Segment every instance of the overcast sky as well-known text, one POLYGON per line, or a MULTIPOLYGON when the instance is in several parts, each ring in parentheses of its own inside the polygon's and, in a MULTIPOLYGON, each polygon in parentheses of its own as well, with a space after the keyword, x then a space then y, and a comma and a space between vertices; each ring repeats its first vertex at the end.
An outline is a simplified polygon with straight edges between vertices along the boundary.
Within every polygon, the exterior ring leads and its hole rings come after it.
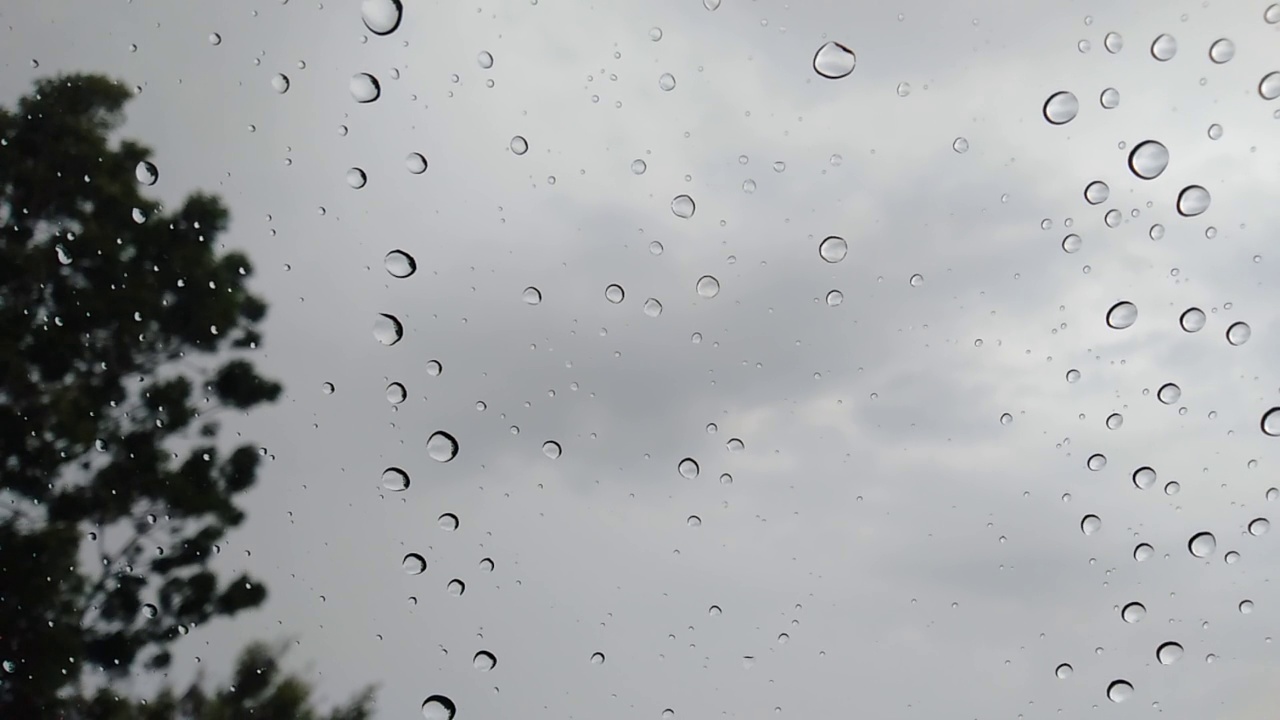
POLYGON ((298 639, 289 661, 333 700, 376 681, 381 719, 416 717, 427 695, 452 697, 460 718, 723 717, 1027 718, 1146 717, 1271 720, 1280 701, 1278 534, 1250 536, 1248 521, 1277 512, 1264 493, 1279 482, 1280 441, 1259 432, 1262 412, 1278 404, 1280 103, 1259 97, 1259 80, 1280 68, 1280 25, 1265 22, 1266 2, 834 2, 604 2, 505 0, 482 4, 407 0, 399 29, 380 37, 364 28, 359 0, 214 2, 20 0, 0 8, 0 97, 9 105, 40 75, 101 70, 139 88, 123 133, 154 148, 165 202, 201 188, 222 195, 233 215, 225 245, 248 251, 270 311, 257 363, 287 386, 280 403, 223 424, 274 455, 246 502, 250 518, 219 561, 265 578, 271 596, 261 611, 197 631, 176 648, 175 678, 224 676, 236 651, 253 638, 298 639), (1168 146, 1168 169, 1151 181, 1128 170, 1129 150, 1148 138, 1168 146), (841 80, 815 73, 813 55, 828 40, 853 49, 857 67, 841 80), (1045 99, 1064 89, 1078 96, 1079 116, 1062 126, 1044 120, 1045 99), (1189 219, 1175 210, 1179 190, 1195 183, 1210 191, 1209 210, 1189 219), (427 454, 427 437, 441 429, 458 438, 458 457, 442 464, 427 454), (373 334, 379 312, 399 318, 405 338, 387 348, 373 334), (357 72, 378 78, 381 98, 357 104, 348 86, 357 72), (1106 310, 1124 299, 1139 309, 1132 328, 1109 329, 1106 310), (394 279, 382 259, 397 248, 416 258, 416 274, 394 279), (404 467, 413 483, 403 494, 380 487, 384 467, 404 467), (1216 534, 1217 552, 1198 560, 1186 543, 1199 530, 1216 534), (830 234, 847 239, 847 257, 826 263, 818 246, 830 234), (1193 305, 1209 315, 1202 332, 1184 333, 1178 316, 1193 305), (1149 49, 1162 32, 1176 37, 1177 55, 1160 63, 1149 49), (1168 640, 1186 646, 1181 661, 1161 666, 1155 648, 1168 640), (1139 491, 1129 477, 1144 464, 1159 473, 1155 487, 1139 491), (1209 46, 1223 36, 1235 44, 1230 62, 1211 62, 1209 46), (1122 678, 1135 687, 1125 704, 1108 701, 1107 685, 1122 678), (428 560, 424 574, 407 577, 400 560, 411 551, 428 560), (1239 320, 1252 327, 1249 342, 1232 347, 1225 330, 1239 320), (1083 189, 1106 181, 1110 197, 1091 206, 1083 189), (1141 601, 1147 616, 1126 624, 1119 608, 1141 601), (676 195, 694 199, 692 218, 672 213, 676 195), (498 657, 487 674, 471 664, 480 649, 498 657), (1155 396, 1170 381, 1183 391, 1171 406, 1155 396), (400 406, 386 400, 389 382, 408 388, 400 406), (703 275, 719 280, 715 297, 697 293, 703 275), (412 152, 428 158, 422 175, 405 168, 412 152), (676 469, 687 456, 701 467, 691 480, 676 469), (350 188, 349 168, 363 169, 368 185, 350 188), (461 521, 451 534, 436 521, 446 511, 461 521), (1085 514, 1102 519, 1096 534, 1081 533, 1085 514), (1104 89, 1119 91, 1119 107, 1101 107, 1104 89), (1156 555, 1135 563, 1134 546, 1146 542, 1156 555), (1107 32, 1124 37, 1118 53, 1105 49, 1107 32), (1062 251, 1067 233, 1081 237, 1079 252, 1062 251), (605 299, 611 283, 626 290, 620 304, 605 299))

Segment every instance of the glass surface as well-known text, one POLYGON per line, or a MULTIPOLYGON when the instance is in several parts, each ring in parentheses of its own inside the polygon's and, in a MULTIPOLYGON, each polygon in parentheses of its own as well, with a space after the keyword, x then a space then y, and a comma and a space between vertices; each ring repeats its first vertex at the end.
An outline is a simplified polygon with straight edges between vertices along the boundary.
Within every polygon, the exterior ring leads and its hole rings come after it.
POLYGON ((1270 522, 1280 504, 1279 251, 1280 7, 1264 2, 1023 3, 500 0, 491 4, 374 0, 199 2, 52 0, 0 7, 0 646, 0 717, 31 718, 565 718, 1056 717, 1273 718, 1278 701, 1279 555, 1270 522))

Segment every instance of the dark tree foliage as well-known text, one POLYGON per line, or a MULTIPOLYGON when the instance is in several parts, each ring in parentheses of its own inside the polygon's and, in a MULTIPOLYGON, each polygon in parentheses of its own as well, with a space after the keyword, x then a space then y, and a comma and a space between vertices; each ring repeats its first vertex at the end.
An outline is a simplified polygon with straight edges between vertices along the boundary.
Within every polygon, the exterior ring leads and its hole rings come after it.
MULTIPOLYGON (((87 676, 111 679, 141 668, 164 668, 171 659, 166 647, 186 629, 262 604, 266 588, 248 577, 219 578, 210 564, 224 535, 246 517, 234 500, 256 481, 260 454, 253 446, 221 444, 215 419, 220 410, 239 413, 278 398, 282 387, 258 374, 244 356, 260 342, 257 329, 267 307, 244 286, 252 270, 244 254, 220 251, 218 239, 228 224, 228 212, 214 195, 193 194, 171 211, 142 196, 148 148, 112 138, 131 93, 122 85, 98 75, 69 75, 40 81, 12 110, 0 107, 0 664, 0 718, 55 718, 72 706, 87 676)), ((267 696, 299 692, 286 681, 272 688, 267 696)), ((245 717, 234 712, 191 717, 245 717)), ((216 697, 210 707, 232 707, 216 697)))

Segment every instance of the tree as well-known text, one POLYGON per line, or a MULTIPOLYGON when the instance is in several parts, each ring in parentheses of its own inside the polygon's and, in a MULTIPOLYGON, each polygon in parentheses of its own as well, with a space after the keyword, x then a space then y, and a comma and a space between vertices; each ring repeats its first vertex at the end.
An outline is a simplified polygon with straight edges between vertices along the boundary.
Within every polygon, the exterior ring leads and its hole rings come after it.
POLYGON ((256 482, 260 452, 248 443, 233 448, 219 438, 219 412, 243 411, 278 398, 282 386, 259 375, 246 357, 260 342, 258 327, 268 307, 244 286, 253 269, 244 254, 219 251, 217 239, 228 225, 228 212, 214 195, 192 194, 172 214, 140 192, 156 179, 148 148, 131 141, 111 142, 130 94, 124 86, 98 75, 69 75, 39 81, 12 111, 0 107, 0 659, 0 718, 56 717, 72 705, 85 673, 102 669, 108 678, 169 665, 168 645, 192 626, 258 606, 267 594, 263 584, 245 576, 221 580, 209 565, 224 535, 246 517, 234 500, 256 482))

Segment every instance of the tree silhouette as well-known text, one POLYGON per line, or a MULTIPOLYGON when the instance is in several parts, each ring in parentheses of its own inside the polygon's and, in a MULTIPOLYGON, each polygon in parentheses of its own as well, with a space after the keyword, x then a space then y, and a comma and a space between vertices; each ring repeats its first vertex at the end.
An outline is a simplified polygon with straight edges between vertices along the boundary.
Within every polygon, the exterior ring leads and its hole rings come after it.
POLYGON ((130 141, 111 142, 130 94, 124 86, 99 75, 69 75, 39 81, 14 109, 0 111, 0 718, 53 718, 76 704, 85 674, 119 677, 139 667, 164 668, 170 661, 167 645, 193 627, 261 604, 266 588, 244 575, 222 581, 209 565, 225 533, 245 519, 234 500, 258 478, 259 450, 219 441, 218 412, 241 412, 279 397, 281 386, 258 375, 245 356, 261 342, 257 329, 267 306, 244 287, 252 269, 245 255, 218 250, 218 238, 228 224, 228 212, 214 195, 192 194, 171 214, 140 192, 157 177, 146 147, 130 141))

